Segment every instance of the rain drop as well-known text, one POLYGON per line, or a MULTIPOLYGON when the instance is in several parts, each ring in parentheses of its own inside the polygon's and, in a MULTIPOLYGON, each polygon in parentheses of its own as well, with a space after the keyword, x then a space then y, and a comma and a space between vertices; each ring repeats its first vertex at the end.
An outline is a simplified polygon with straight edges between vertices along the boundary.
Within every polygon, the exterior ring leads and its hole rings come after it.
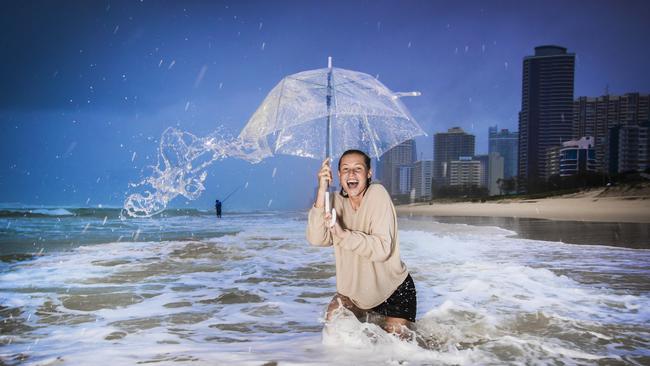
POLYGON ((261 49, 263 52, 265 48, 265 42, 262 42, 261 49))
POLYGON ((263 24, 261 21, 259 24, 258 30, 261 30, 263 26, 263 24))
POLYGON ((267 207, 270 207, 272 203, 272 201, 274 200, 270 199, 267 205, 267 207))
POLYGON ((194 88, 196 88, 199 86, 203 79, 207 70, 207 65, 203 65, 201 69, 198 74, 194 84, 194 88))
POLYGON ((131 161, 133 162, 136 156, 136 152, 133 152, 132 158, 131 161))
POLYGON ((176 61, 174 60, 173 59, 168 67, 168 71, 169 70, 175 65, 176 61))
POLYGON ((274 178, 277 172, 277 168, 275 166, 272 173, 272 178, 274 178))
POLYGON ((411 48, 412 43, 409 41, 407 47, 407 48, 411 48))
POLYGON ((113 34, 116 34, 117 33, 119 29, 119 25, 116 25, 115 30, 114 28, 113 34))
POLYGON ((102 226, 104 226, 107 221, 107 216, 105 216, 102 223, 102 226))
POLYGON ((508 67, 508 62, 506 62, 508 61, 504 62, 504 67, 507 71, 508 67))
POLYGON ((188 101, 185 106, 185 111, 187 112, 189 108, 190 104, 190 102, 188 101))

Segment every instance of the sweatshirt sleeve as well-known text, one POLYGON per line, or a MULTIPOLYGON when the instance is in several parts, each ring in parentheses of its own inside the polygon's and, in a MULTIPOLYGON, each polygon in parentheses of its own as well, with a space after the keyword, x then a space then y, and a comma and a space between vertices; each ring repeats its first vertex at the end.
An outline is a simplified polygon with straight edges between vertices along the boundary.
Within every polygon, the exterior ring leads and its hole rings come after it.
POLYGON ((396 226, 396 222, 395 211, 389 196, 385 190, 382 190, 369 202, 372 206, 370 221, 370 229, 368 233, 360 231, 350 231, 350 235, 336 244, 344 248, 353 252, 360 256, 375 262, 383 262, 389 259, 393 251, 396 226))
POLYGON ((332 238, 330 232, 326 226, 324 210, 323 208, 317 208, 312 206, 308 214, 308 223, 306 233, 307 239, 310 244, 317 246, 332 246, 332 238))

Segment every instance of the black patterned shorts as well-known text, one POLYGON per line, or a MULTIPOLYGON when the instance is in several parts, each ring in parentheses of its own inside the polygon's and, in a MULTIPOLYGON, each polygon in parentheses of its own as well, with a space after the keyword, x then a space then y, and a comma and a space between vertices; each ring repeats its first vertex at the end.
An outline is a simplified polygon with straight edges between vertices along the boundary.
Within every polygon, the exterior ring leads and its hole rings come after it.
POLYGON ((416 290, 413 281, 409 273, 403 282, 386 301, 371 309, 372 311, 385 316, 406 319, 415 323, 417 307, 416 290))

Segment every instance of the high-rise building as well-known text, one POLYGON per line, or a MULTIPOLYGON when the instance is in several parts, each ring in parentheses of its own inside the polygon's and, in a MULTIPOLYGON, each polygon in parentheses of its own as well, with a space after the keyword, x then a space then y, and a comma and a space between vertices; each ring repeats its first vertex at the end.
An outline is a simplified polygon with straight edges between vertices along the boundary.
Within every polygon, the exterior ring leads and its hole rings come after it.
POLYGON ((592 137, 589 136, 578 139, 565 142, 559 147, 554 147, 548 150, 547 159, 547 179, 554 175, 565 177, 583 173, 596 171, 596 163, 594 146, 592 137))
POLYGON ((398 170, 397 179, 398 177, 397 194, 403 195, 406 194, 410 194, 413 187, 413 183, 412 179, 413 175, 413 165, 405 165, 395 168, 398 170))
POLYGON ((480 162, 481 177, 480 186, 483 187, 487 188, 488 186, 489 163, 489 155, 485 154, 481 155, 478 155, 474 156, 473 160, 476 160, 480 162))
POLYGON ((629 93, 620 96, 606 95, 598 97, 579 97, 574 101, 573 114, 573 139, 589 136, 593 136, 597 170, 603 172, 608 172, 608 168, 605 162, 608 151, 608 135, 609 129, 618 126, 637 126, 645 121, 650 121, 650 94, 629 93))
POLYGON ((610 128, 608 135, 608 152, 606 156, 605 162, 609 174, 614 174, 631 171, 643 171, 650 167, 650 150, 649 146, 650 122, 644 122, 637 125, 626 126, 620 125, 610 128))
POLYGON ((415 162, 414 166, 413 175, 413 188, 415 188, 415 199, 430 199, 432 196, 431 188, 433 173, 433 160, 420 160, 415 162))
POLYGON ((523 63, 522 106, 519 115, 519 132, 518 165, 519 189, 523 191, 535 190, 542 182, 546 174, 545 167, 547 150, 555 146, 561 146, 562 142, 571 140, 572 133, 575 57, 574 53, 567 53, 567 49, 559 46, 541 46, 535 48, 535 55, 525 57, 523 63))
POLYGON ((489 143, 488 154, 493 153, 497 153, 504 159, 503 178, 508 178, 517 176, 518 142, 519 136, 518 132, 511 132, 507 129, 502 129, 499 131, 497 126, 489 127, 489 143))
POLYGON ((383 154, 378 163, 380 167, 380 176, 381 182, 389 193, 389 194, 394 195, 409 193, 411 189, 411 177, 406 178, 401 176, 407 174, 411 174, 410 170, 400 169, 404 167, 412 167, 416 157, 416 145, 415 140, 410 139, 394 147, 383 154))
POLYGON ((449 165, 449 185, 452 186, 467 186, 465 187, 473 186, 477 187, 481 185, 481 162, 477 160, 473 160, 471 156, 464 157, 464 156, 456 160, 451 161, 449 165))
POLYGON ((499 195, 505 193, 501 191, 499 184, 499 180, 504 178, 504 158, 497 152, 492 152, 488 154, 489 158, 488 171, 488 187, 489 195, 499 195))
POLYGON ((447 133, 436 133, 434 136, 434 147, 433 184, 438 187, 450 184, 450 169, 449 164, 453 161, 458 160, 462 156, 473 156, 475 149, 475 136, 465 132, 459 127, 450 128, 447 133))

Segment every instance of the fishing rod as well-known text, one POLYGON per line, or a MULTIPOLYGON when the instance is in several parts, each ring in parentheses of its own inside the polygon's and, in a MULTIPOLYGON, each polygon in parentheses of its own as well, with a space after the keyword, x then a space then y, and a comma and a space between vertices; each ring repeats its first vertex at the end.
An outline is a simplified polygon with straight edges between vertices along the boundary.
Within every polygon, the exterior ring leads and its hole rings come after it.
POLYGON ((243 184, 237 187, 224 198, 221 202, 222 204, 235 193, 245 185, 243 184))

